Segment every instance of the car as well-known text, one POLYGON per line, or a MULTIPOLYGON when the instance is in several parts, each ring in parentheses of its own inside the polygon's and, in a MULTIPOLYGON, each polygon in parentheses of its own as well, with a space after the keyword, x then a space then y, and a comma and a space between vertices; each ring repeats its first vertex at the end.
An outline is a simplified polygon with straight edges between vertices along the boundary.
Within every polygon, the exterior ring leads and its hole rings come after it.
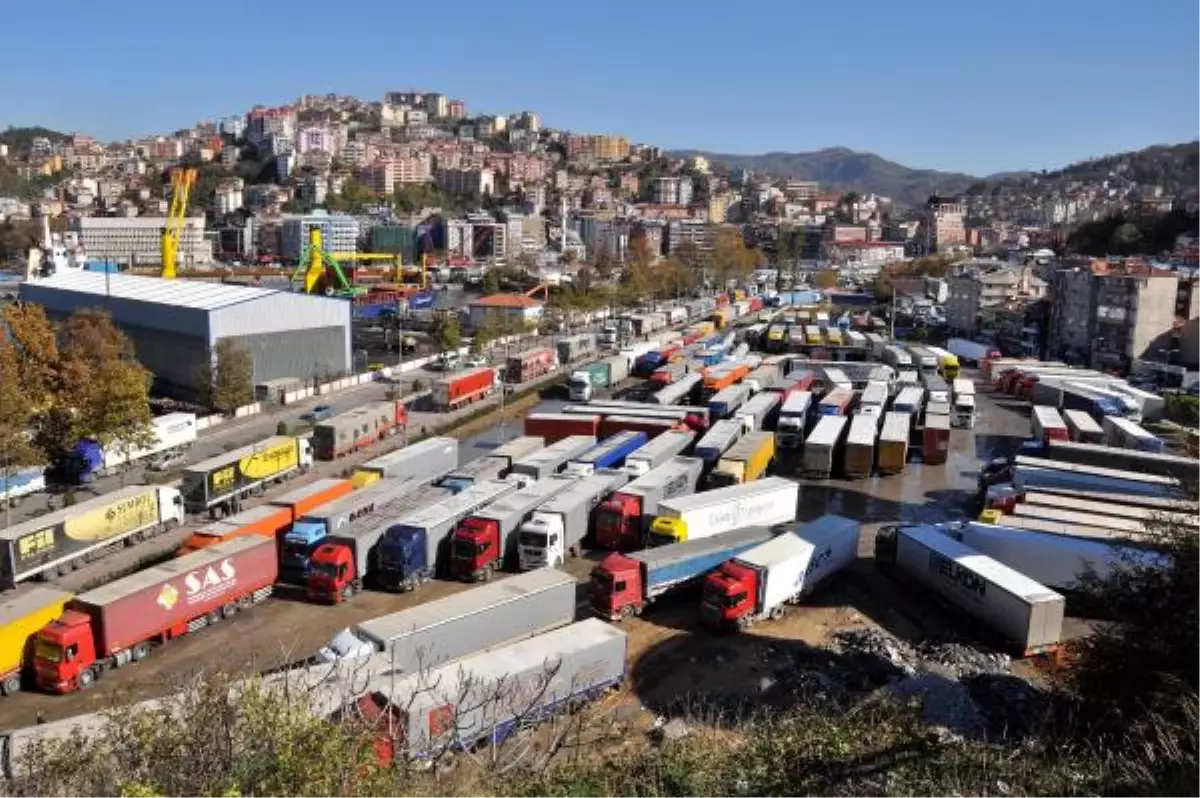
POLYGON ((328 404, 321 404, 300 416, 300 420, 309 423, 316 423, 329 419, 333 414, 333 406, 328 404))
POLYGON ((473 368, 487 366, 489 361, 487 356, 480 354, 467 357, 463 362, 466 367, 473 368))
POLYGON ((149 470, 159 472, 165 472, 172 468, 183 464, 185 457, 184 451, 175 451, 164 453, 154 458, 148 465, 149 470))

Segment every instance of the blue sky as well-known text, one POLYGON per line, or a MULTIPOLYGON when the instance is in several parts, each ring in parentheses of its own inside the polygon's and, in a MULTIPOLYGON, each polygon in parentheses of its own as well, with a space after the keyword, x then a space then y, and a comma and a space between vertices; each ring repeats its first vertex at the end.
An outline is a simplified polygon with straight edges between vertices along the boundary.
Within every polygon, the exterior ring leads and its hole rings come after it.
POLYGON ((871 151, 909 166, 985 174, 1008 169, 1050 168, 1089 157, 1159 143, 1195 139, 1198 129, 1198 4, 1193 0, 1151 0, 1139 4, 1102 0, 856 2, 668 0, 516 3, 274 0, 210 0, 200 3, 124 0, 114 4, 74 2, 60 4, 10 3, 0 13, 5 37, 6 78, 0 82, 0 126, 33 124, 88 132, 108 140, 174 129, 260 104, 280 104, 308 92, 339 92, 377 100, 386 89, 426 88, 464 99, 473 112, 539 111, 547 125, 591 132, 615 132, 669 148, 697 148, 728 152, 805 151, 836 145, 871 151))

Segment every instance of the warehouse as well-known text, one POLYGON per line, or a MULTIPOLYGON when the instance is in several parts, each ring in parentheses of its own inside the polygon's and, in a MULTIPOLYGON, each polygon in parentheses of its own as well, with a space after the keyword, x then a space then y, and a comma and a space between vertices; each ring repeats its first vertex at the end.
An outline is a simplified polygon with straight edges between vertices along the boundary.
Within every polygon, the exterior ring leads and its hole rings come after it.
POLYGON ((140 362, 156 376, 155 392, 185 398, 195 397, 199 370, 219 340, 231 338, 253 358, 255 383, 286 377, 306 379, 344 374, 351 370, 350 305, 349 301, 268 289, 117 274, 82 272, 59 274, 47 279, 20 285, 20 299, 43 306, 52 318, 60 319, 81 308, 107 308, 118 325, 133 341, 140 362))

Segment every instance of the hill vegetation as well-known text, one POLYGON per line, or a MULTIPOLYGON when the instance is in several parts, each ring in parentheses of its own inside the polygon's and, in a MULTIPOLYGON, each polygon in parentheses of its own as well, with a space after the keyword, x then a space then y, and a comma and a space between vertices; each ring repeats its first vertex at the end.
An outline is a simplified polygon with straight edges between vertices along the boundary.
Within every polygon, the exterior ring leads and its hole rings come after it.
POLYGON ((31 148, 33 139, 41 137, 47 138, 53 143, 60 143, 70 139, 71 135, 39 126, 27 127, 18 127, 10 126, 0 133, 0 143, 8 145, 12 154, 23 156, 28 153, 31 148))

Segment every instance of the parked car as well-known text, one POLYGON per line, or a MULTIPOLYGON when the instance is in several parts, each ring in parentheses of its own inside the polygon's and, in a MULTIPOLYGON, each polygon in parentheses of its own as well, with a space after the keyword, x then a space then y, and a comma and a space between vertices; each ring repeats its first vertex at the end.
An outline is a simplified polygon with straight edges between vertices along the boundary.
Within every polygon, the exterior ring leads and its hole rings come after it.
POLYGON ((482 354, 478 354, 467 357, 463 362, 466 367, 473 368, 482 367, 488 365, 489 360, 487 356, 482 354))
POLYGON ((329 419, 333 414, 334 406, 327 404, 321 404, 300 416, 301 421, 314 424, 329 419))
POLYGON ((149 463, 148 468, 153 471, 160 472, 164 472, 169 470, 174 467, 182 465, 185 459, 185 453, 181 451, 163 453, 155 458, 149 463))

